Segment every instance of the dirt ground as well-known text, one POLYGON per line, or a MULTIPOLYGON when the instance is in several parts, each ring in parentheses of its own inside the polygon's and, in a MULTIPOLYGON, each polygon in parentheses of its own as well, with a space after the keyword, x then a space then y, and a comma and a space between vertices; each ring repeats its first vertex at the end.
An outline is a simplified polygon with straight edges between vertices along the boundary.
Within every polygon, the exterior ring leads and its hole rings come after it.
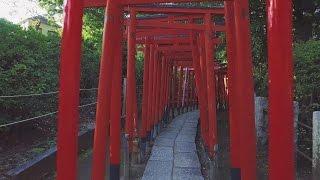
MULTIPOLYGON (((52 147, 56 145, 56 118, 54 117, 49 118, 39 119, 38 121, 27 124, 24 124, 20 126, 16 126, 6 130, 0 132, 0 155, 0 180, 6 179, 5 175, 8 171, 13 169, 24 164, 28 161, 34 158, 38 155, 44 152, 52 147)), ((93 124, 95 108, 94 106, 85 109, 80 112, 80 126, 79 131, 83 131, 93 124)))

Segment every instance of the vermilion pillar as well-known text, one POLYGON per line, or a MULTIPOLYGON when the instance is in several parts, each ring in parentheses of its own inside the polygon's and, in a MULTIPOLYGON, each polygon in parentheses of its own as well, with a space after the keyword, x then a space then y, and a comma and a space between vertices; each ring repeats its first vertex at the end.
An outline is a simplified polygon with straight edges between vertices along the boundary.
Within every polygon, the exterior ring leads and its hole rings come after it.
POLYGON ((190 99, 191 97, 191 93, 190 95, 191 89, 191 71, 188 67, 187 75, 186 84, 186 107, 188 112, 189 110, 191 99, 190 99))
POLYGON ((79 114, 78 110, 79 102, 80 76, 81 37, 82 27, 83 6, 82 1, 72 0, 68 0, 65 9, 65 14, 62 41, 60 67, 60 80, 59 103, 58 124, 57 165, 57 180, 63 180, 67 179, 74 180, 77 178, 77 174, 78 136, 78 122, 79 114))
POLYGON ((160 94, 162 71, 161 72, 162 68, 162 59, 160 58, 156 60, 157 71, 155 72, 157 72, 156 77, 156 92, 155 99, 156 97, 155 109, 156 119, 156 123, 157 125, 160 121, 160 106, 159 108, 160 102, 160 94))
MULTIPOLYGON (((113 71, 114 71, 112 83, 111 101, 112 103, 111 107, 110 124, 110 180, 119 180, 120 176, 120 172, 121 150, 120 148, 121 144, 121 105, 122 107, 121 99, 121 95, 122 89, 121 91, 122 81, 122 53, 121 49, 122 42, 114 44, 114 62, 113 71)), ((115 34, 117 40, 122 40, 122 32, 115 34)), ((123 21, 122 16, 120 16, 122 23, 123 21)))
POLYGON ((148 95, 149 95, 148 102, 149 106, 148 107, 148 132, 150 133, 152 131, 153 127, 153 111, 152 113, 153 107, 153 98, 154 100, 153 92, 154 74, 154 45, 151 44, 150 47, 150 59, 149 68, 149 80, 148 95))
POLYGON ((236 45, 237 51, 236 57, 234 63, 235 69, 236 67, 235 81, 237 81, 236 86, 231 87, 235 93, 236 102, 234 108, 238 109, 237 110, 235 115, 239 121, 238 125, 240 137, 240 141, 241 145, 239 151, 240 155, 241 171, 241 179, 252 180, 256 179, 256 136, 254 114, 254 102, 253 79, 251 49, 251 40, 249 22, 249 7, 248 0, 235 0, 234 3, 235 20, 236 40, 236 45), (245 146, 241 144, 246 144, 245 146))
POLYGON ((128 48, 127 75, 127 82, 126 103, 126 133, 128 134, 129 142, 129 149, 131 153, 132 147, 132 141, 134 136, 135 112, 134 114, 135 108, 135 98, 136 94, 135 73, 135 65, 136 43, 136 38, 135 34, 136 30, 136 12, 134 9, 130 9, 130 20, 128 28, 128 48))
POLYGON ((188 78, 188 68, 186 67, 183 72, 184 74, 183 80, 182 95, 182 100, 181 104, 183 108, 187 105, 187 86, 188 80, 187 82, 188 78))
POLYGON ((268 44, 269 90, 269 165, 270 169, 269 174, 269 179, 272 180, 284 179, 291 180, 295 179, 294 152, 294 130, 293 107, 293 68, 292 45, 292 1, 268 0, 268 5, 267 9, 268 15, 268 44))
POLYGON ((201 134, 204 141, 205 142, 207 142, 206 135, 206 126, 207 116, 207 112, 205 108, 206 102, 205 104, 206 100, 204 93, 204 89, 202 85, 202 76, 200 64, 199 50, 197 44, 197 38, 195 33, 193 33, 191 41, 192 43, 192 53, 193 65, 195 73, 196 88, 197 88, 199 99, 200 119, 200 124, 201 134))
POLYGON ((169 84, 169 75, 170 77, 169 68, 169 62, 167 56, 165 59, 165 77, 164 88, 163 103, 162 101, 163 105, 163 107, 164 113, 167 107, 167 100, 169 96, 168 94, 169 84))
POLYGON ((179 76, 178 79, 179 77, 178 92, 178 100, 177 104, 179 109, 179 114, 181 114, 183 109, 182 105, 183 89, 183 79, 184 81, 183 77, 184 77, 183 75, 184 71, 183 66, 180 66, 179 76))
POLYGON ((225 2, 226 30, 227 49, 228 65, 228 81, 229 113, 230 135, 230 149, 231 169, 232 177, 236 176, 240 177, 240 166, 241 168, 240 161, 240 137, 238 125, 240 120, 237 117, 238 112, 235 112, 238 110, 236 104, 241 102, 237 102, 236 93, 233 88, 234 86, 237 87, 236 73, 237 69, 235 65, 236 57, 236 39, 235 32, 234 9, 234 2, 225 2))
POLYGON ((166 94, 167 84, 166 85, 167 81, 167 61, 166 57, 163 57, 162 72, 163 70, 162 74, 162 78, 161 82, 162 80, 161 91, 160 103, 161 113, 160 112, 161 119, 164 114, 165 106, 165 102, 164 102, 166 94))
POLYGON ((174 118, 175 112, 175 108, 176 108, 175 104, 176 94, 176 81, 177 71, 177 67, 175 66, 173 66, 172 71, 171 87, 171 101, 170 101, 172 112, 172 118, 174 118))
POLYGON ((134 118, 132 131, 134 132, 133 138, 138 137, 139 132, 140 128, 139 125, 140 125, 138 121, 139 121, 138 116, 137 98, 136 78, 136 68, 134 68, 134 72, 135 76, 133 76, 134 87, 133 98, 133 105, 132 103, 133 109, 133 116, 134 118))
POLYGON ((208 109, 209 131, 209 153, 212 157, 213 156, 214 150, 216 143, 216 95, 215 90, 216 92, 215 83, 214 63, 213 54, 212 33, 213 32, 211 26, 211 16, 210 14, 206 14, 204 20, 205 18, 205 44, 206 56, 207 80, 208 102, 208 109))
POLYGON ((142 139, 145 139, 147 134, 147 130, 148 112, 148 96, 149 78, 149 65, 150 49, 150 45, 147 39, 146 40, 144 52, 144 65, 143 84, 143 91, 142 110, 142 128, 141 135, 142 139))
MULTIPOLYGON (((206 115, 204 121, 205 130, 204 132, 205 138, 204 137, 206 149, 207 147, 208 149, 209 136, 208 138, 209 132, 209 127, 208 122, 209 124, 208 113, 208 100, 207 81, 207 76, 206 59, 206 55, 204 45, 204 35, 202 32, 199 36, 198 42, 200 57, 201 78, 202 79, 201 84, 202 82, 202 89, 204 98, 203 105, 205 109, 206 115)), ((201 94, 201 92, 198 93, 201 94)))
POLYGON ((156 55, 155 64, 155 85, 154 92, 155 90, 154 99, 155 97, 154 109, 155 125, 159 124, 158 123, 158 113, 159 109, 158 109, 159 93, 159 84, 160 82, 159 77, 161 68, 160 67, 161 63, 160 65, 160 60, 158 55, 156 55))
POLYGON ((107 154, 107 143, 109 140, 109 126, 111 93, 112 85, 114 65, 114 61, 120 59, 115 59, 119 53, 120 49, 115 49, 120 47, 117 43, 121 44, 121 21, 122 15, 120 7, 122 7, 117 3, 119 1, 109 0, 107 4, 105 13, 105 17, 113 17, 112 19, 108 18, 105 20, 103 42, 103 47, 101 60, 100 67, 99 86, 98 91, 98 100, 96 115, 96 125, 94 138, 93 157, 92 179, 103 179, 105 178, 107 154))
POLYGON ((158 69, 157 68, 157 54, 158 54, 156 50, 156 44, 155 46, 154 44, 153 49, 154 47, 152 57, 153 57, 152 62, 153 60, 153 71, 151 72, 153 77, 153 81, 151 82, 153 82, 152 93, 152 102, 151 106, 152 108, 152 112, 151 110, 152 115, 151 119, 153 123, 152 122, 152 126, 153 130, 155 125, 156 125, 156 87, 157 81, 156 83, 158 69))

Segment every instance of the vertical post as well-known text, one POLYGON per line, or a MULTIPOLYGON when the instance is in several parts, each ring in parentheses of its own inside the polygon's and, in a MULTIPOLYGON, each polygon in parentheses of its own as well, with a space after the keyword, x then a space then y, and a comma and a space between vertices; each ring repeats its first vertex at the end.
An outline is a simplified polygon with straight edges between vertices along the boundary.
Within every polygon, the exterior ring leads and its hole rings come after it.
POLYGON ((173 66, 172 73, 171 88, 171 100, 170 104, 171 103, 172 117, 173 119, 175 115, 175 111, 176 105, 175 107, 176 91, 176 82, 177 70, 177 66, 173 66))
POLYGON ((315 180, 319 178, 320 176, 320 111, 317 111, 313 112, 313 154, 312 158, 313 160, 312 164, 313 170, 312 169, 313 175, 313 179, 315 180))
MULTIPOLYGON (((133 76, 134 91, 133 92, 133 105, 132 103, 133 109, 133 118, 134 118, 132 131, 134 132, 134 136, 132 137, 138 137, 139 129, 140 131, 139 127, 140 123, 138 118, 138 114, 137 99, 137 90, 136 86, 137 88, 136 78, 136 66, 134 69, 134 74, 135 76, 133 76)), ((136 142, 135 138, 134 141, 136 142)))
POLYGON ((162 56, 156 60, 157 67, 156 82, 156 93, 155 97, 156 99, 155 107, 156 121, 157 126, 160 121, 160 109, 159 105, 160 99, 160 88, 161 82, 162 70, 161 72, 162 66, 162 56))
POLYGON ((136 38, 135 34, 136 30, 136 12, 134 9, 130 9, 130 20, 128 28, 128 44, 127 42, 128 47, 127 68, 127 88, 126 97, 127 95, 126 102, 126 134, 128 135, 129 147, 129 151, 132 152, 132 142, 134 135, 134 121, 135 117, 134 110, 134 101, 135 103, 134 97, 136 96, 135 91, 135 65, 136 43, 136 38))
POLYGON ((144 53, 144 65, 143 84, 143 91, 142 110, 142 131, 141 133, 142 141, 145 141, 147 130, 147 123, 148 119, 147 115, 148 111, 148 97, 149 77, 149 63, 150 45, 148 41, 148 39, 146 39, 144 53))
MULTIPOLYGON (((205 108, 206 115, 205 116, 204 123, 205 129, 204 134, 205 138, 204 139, 205 143, 205 147, 208 148, 209 136, 209 127, 208 122, 209 124, 208 109, 208 100, 207 81, 207 76, 206 59, 206 55, 204 45, 204 35, 202 32, 199 36, 198 40, 200 56, 200 63, 202 84, 202 89, 204 98, 203 105, 205 108)), ((201 93, 200 91, 199 94, 201 93)))
POLYGON ((200 125, 201 135, 205 143, 206 141, 207 143, 206 137, 206 133, 205 135, 206 130, 207 112, 205 108, 206 104, 205 102, 206 100, 204 93, 204 89, 202 83, 202 74, 200 65, 199 50, 197 44, 197 38, 195 33, 192 33, 192 37, 191 41, 192 47, 192 55, 193 65, 195 73, 196 88, 197 88, 199 99, 200 119, 200 125))
POLYGON ((241 145, 239 151, 240 155, 241 171, 241 179, 246 179, 251 180, 256 179, 256 137, 254 115, 254 101, 253 78, 253 71, 251 52, 251 40, 249 22, 249 5, 248 0, 234 0, 235 25, 236 35, 236 40, 237 55, 235 59, 234 64, 236 71, 235 77, 237 82, 236 86, 233 86, 233 90, 235 93, 236 103, 234 107, 237 109, 235 115, 237 119, 241 121, 238 125, 241 144, 245 143, 245 146, 241 145))
MULTIPOLYGON (((113 69, 114 73, 112 83, 111 102, 112 102, 110 118, 110 180, 117 180, 120 178, 121 144, 121 104, 122 106, 121 100, 121 96, 122 74, 122 53, 121 49, 122 41, 120 43, 116 43, 114 47, 114 67, 113 69)), ((122 30, 120 33, 114 34, 120 37, 115 37, 119 40, 123 39, 122 38, 122 30)), ((124 19, 121 19, 121 23, 122 21, 124 19)), ((122 16, 119 17, 122 18, 122 16)))
POLYGON ((182 103, 182 107, 184 107, 186 103, 185 104, 186 100, 187 96, 186 98, 187 84, 187 79, 188 73, 188 69, 186 66, 184 73, 185 74, 183 84, 182 100, 181 105, 182 103))
POLYGON ((166 91, 166 78, 167 74, 166 69, 167 64, 166 62, 166 58, 167 57, 163 56, 162 69, 161 83, 160 90, 160 95, 161 93, 160 100, 160 110, 161 108, 160 115, 162 119, 164 119, 163 114, 164 116, 164 98, 166 91))
POLYGON ((187 98, 186 102, 187 100, 187 111, 189 111, 191 104, 191 96, 192 98, 191 93, 191 87, 192 77, 191 79, 192 75, 192 71, 190 70, 188 71, 187 80, 187 84, 186 88, 187 87, 186 91, 187 95, 186 100, 187 98))
POLYGON ((114 69, 114 61, 119 61, 118 56, 119 58, 120 49, 115 49, 120 47, 121 41, 121 21, 122 17, 121 8, 117 1, 109 0, 106 9, 103 42, 103 47, 101 60, 100 67, 100 71, 98 93, 98 100, 96 115, 96 126, 94 138, 93 157, 93 170, 92 179, 103 179, 105 178, 107 154, 107 143, 109 140, 109 129, 110 109, 111 97, 112 83, 113 79, 115 76, 113 71, 114 69))
POLYGON ((239 154, 241 144, 240 140, 239 127, 238 129, 239 120, 236 115, 237 115, 237 102, 236 93, 233 87, 237 87, 236 72, 236 68, 235 64, 236 58, 236 43, 234 11, 234 2, 228 0, 225 4, 226 28, 227 48, 228 66, 227 70, 228 80, 228 85, 229 107, 229 113, 230 135, 230 148, 231 170, 231 177, 235 177, 232 179, 237 179, 236 177, 240 178, 240 170, 241 166, 240 161, 240 152, 239 154))
POLYGON ((152 96, 152 105, 151 103, 152 109, 152 118, 151 118, 153 123, 151 124, 153 125, 152 127, 154 130, 153 137, 156 137, 154 136, 156 133, 155 128, 157 119, 156 118, 156 86, 157 82, 156 82, 158 70, 157 67, 158 53, 156 49, 156 45, 154 45, 153 54, 152 53, 153 61, 153 71, 150 73, 153 73, 153 79, 152 96))
POLYGON ((78 110, 79 102, 80 76, 80 67, 81 45, 82 27, 83 5, 81 1, 73 0, 68 0, 64 10, 65 12, 64 22, 61 51, 60 76, 59 106, 58 121, 58 142, 57 149, 58 147, 57 161, 57 180, 70 179, 72 180, 77 178, 77 166, 78 144, 78 122, 79 114, 78 110))
POLYGON ((267 32, 268 36, 268 56, 269 78, 269 164, 270 170, 269 175, 269 179, 273 180, 278 179, 295 179, 294 154, 294 132, 293 109, 293 69, 292 46, 292 1, 268 0, 267 6, 268 20, 267 32))
POLYGON ((194 70, 190 72, 190 90, 189 88, 190 94, 190 108, 193 112, 194 108, 194 90, 195 86, 194 85, 195 78, 194 76, 195 72, 194 70))
POLYGON ((122 92, 123 97, 122 108, 122 114, 120 114, 124 117, 126 113, 126 98, 127 84, 127 78, 123 78, 123 82, 122 83, 123 87, 122 92))
POLYGON ((165 81, 164 84, 164 91, 163 95, 162 100, 163 111, 165 112, 166 108, 166 100, 168 96, 168 79, 169 75, 168 68, 169 68, 168 59, 169 58, 165 57, 165 66, 164 81, 165 81))
POLYGON ((149 59, 150 60, 149 67, 149 81, 148 96, 149 94, 148 103, 148 130, 150 136, 153 128, 153 116, 152 112, 153 106, 153 100, 154 98, 153 93, 154 75, 154 45, 151 44, 150 46, 150 50, 149 59))
POLYGON ((184 70, 183 66, 180 66, 179 76, 179 80, 178 93, 178 99, 177 103, 179 108, 179 114, 182 114, 183 109, 182 102, 181 104, 182 100, 183 93, 182 95, 183 85, 183 70, 184 70))
POLYGON ((212 35, 213 30, 212 32, 211 14, 205 14, 205 44, 207 75, 206 73, 207 78, 207 82, 208 102, 208 108, 209 130, 209 153, 211 157, 213 157, 216 143, 216 93, 215 83, 214 62, 213 52, 212 35))

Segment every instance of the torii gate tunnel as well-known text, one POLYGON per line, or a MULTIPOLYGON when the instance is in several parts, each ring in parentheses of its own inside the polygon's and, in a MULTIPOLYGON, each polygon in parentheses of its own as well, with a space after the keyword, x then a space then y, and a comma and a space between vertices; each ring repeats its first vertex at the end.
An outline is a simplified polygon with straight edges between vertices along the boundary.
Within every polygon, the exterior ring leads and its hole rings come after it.
MULTIPOLYGON (((101 59, 93 153, 92 179, 97 180, 105 179, 106 173, 106 158, 110 155, 111 179, 119 179, 120 151, 120 131, 122 64, 122 42, 127 40, 127 71, 125 132, 128 138, 130 152, 133 148, 133 141, 138 138, 145 142, 152 131, 168 108, 194 107, 198 106, 200 111, 201 137, 211 158, 216 155, 217 133, 216 109, 218 104, 227 105, 229 109, 231 173, 233 179, 256 180, 256 136, 255 132, 253 72, 248 0, 229 0, 224 2, 224 8, 197 8, 169 7, 162 3, 202 2, 198 0, 66 0, 61 54, 58 131, 57 180, 71 180, 77 178, 78 131, 81 41, 83 12, 85 8, 106 7, 105 16, 102 54, 101 59), (135 59, 137 48, 143 49, 144 55, 143 95, 142 106, 142 123, 137 123, 137 111, 135 59), (227 53, 228 63, 226 68, 215 61, 215 50, 218 44, 224 43, 217 35, 218 31, 226 34, 227 53), (215 16, 224 16, 225 23, 218 23, 215 16), (147 15, 139 18, 138 14, 147 15), (110 147, 110 154, 106 152, 110 147)), ((267 27, 268 41, 269 96, 269 180, 286 180, 295 179, 294 158, 294 133, 292 94, 293 71, 292 54, 292 2, 288 0, 267 0, 268 23, 267 27)))

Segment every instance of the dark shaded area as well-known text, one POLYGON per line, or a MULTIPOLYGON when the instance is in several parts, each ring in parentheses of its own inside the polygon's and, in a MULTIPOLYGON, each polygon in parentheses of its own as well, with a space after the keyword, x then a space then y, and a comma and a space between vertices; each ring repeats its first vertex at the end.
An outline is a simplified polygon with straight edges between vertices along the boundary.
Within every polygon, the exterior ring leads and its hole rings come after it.
MULTIPOLYGON (((213 174, 213 180, 229 180, 231 175, 230 168, 230 161, 229 157, 230 149, 229 150, 230 144, 229 127, 228 112, 217 112, 218 128, 218 148, 216 156, 211 162, 206 152, 202 141, 200 137, 200 124, 198 127, 198 131, 196 139, 197 148, 198 154, 202 168, 202 173, 206 180, 210 180, 209 179, 210 174, 213 174)), ((268 147, 263 147, 257 146, 257 180, 268 180, 268 147)), ((298 180, 312 180, 312 163, 304 157, 296 153, 296 176, 298 180)))

